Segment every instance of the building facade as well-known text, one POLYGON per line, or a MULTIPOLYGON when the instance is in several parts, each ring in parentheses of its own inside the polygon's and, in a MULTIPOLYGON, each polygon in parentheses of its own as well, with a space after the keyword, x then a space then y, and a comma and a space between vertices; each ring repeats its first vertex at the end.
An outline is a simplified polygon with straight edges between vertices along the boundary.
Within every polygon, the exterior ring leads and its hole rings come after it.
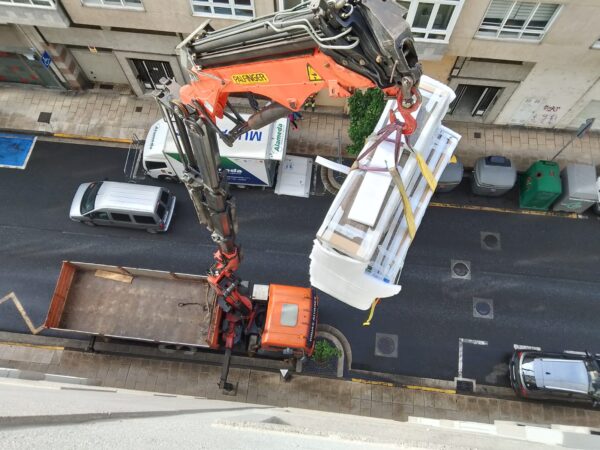
MULTIPOLYGON (((395 0, 406 8, 426 74, 449 84, 458 94, 446 119, 484 124, 513 125, 547 128, 575 128, 588 117, 598 117, 595 129, 600 127, 600 0, 548 0, 526 1, 500 0, 395 0)), ((212 27, 216 29, 297 5, 301 0, 0 0, 0 81, 79 89, 92 85, 103 87, 128 86, 137 96, 144 96, 160 86, 159 80, 164 76, 173 77, 182 84, 188 80, 185 66, 179 59, 174 48, 192 31, 209 19, 212 27)), ((320 104, 343 107, 343 102, 330 98, 324 92, 317 99, 320 104)))

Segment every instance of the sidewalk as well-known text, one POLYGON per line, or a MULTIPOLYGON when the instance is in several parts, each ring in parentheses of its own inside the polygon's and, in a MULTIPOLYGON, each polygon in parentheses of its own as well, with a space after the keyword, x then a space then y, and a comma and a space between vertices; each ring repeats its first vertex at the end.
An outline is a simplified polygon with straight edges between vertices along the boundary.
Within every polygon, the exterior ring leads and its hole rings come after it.
MULTIPOLYGON (((134 134, 143 139, 152 123, 159 119, 160 114, 154 100, 98 89, 80 92, 63 92, 39 88, 0 85, 0 129, 25 130, 102 137, 117 139, 129 139, 134 134), (38 122, 42 112, 52 113, 48 123, 38 122)), ((444 123, 463 136, 457 150, 457 155, 467 167, 472 166, 475 159, 483 155, 500 154, 512 158, 520 170, 525 170, 533 160, 550 158, 572 137, 573 132, 482 125, 460 122, 444 123)), ((299 130, 290 130, 288 148, 289 154, 333 156, 337 155, 339 132, 342 150, 351 143, 347 133, 349 122, 348 116, 321 111, 303 112, 304 120, 299 121, 299 130)), ((558 159, 559 163, 574 162, 600 164, 600 134, 593 133, 575 141, 558 159)))
POLYGON ((245 368, 231 368, 229 381, 238 383, 237 396, 224 396, 217 387, 221 367, 204 363, 89 353, 68 350, 61 346, 52 344, 66 342, 58 339, 35 337, 41 345, 0 342, 0 368, 17 369, 21 372, 0 369, 0 376, 51 381, 61 381, 60 377, 43 375, 52 374, 84 378, 70 381, 81 384, 149 391, 177 395, 184 395, 283 407, 294 407, 407 421, 409 416, 486 423, 503 420, 532 424, 555 424, 600 427, 600 411, 543 403, 538 403, 452 394, 426 389, 411 389, 382 384, 369 384, 339 379, 316 378, 295 373, 289 382, 282 381, 279 373, 245 368))

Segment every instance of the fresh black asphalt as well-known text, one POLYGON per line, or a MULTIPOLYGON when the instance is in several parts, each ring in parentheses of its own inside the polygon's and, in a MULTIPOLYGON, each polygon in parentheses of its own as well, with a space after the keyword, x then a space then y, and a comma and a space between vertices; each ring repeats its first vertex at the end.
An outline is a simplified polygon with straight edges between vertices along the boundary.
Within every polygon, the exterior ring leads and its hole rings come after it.
MULTIPOLYGON (((368 312, 355 310, 321 293, 320 321, 339 328, 351 342, 354 369, 447 379, 457 376, 459 338, 487 341, 487 346, 464 345, 464 376, 485 383, 506 385, 506 362, 515 344, 535 346, 554 351, 571 350, 600 352, 600 222, 596 217, 580 220, 430 207, 409 252, 402 275, 402 292, 395 298, 382 300, 369 327, 362 327, 368 312), (375 356, 376 333, 397 335, 397 357, 375 356), (473 297, 493 300, 493 320, 473 316, 473 297), (450 260, 465 260, 471 262, 471 280, 451 278, 450 260), (481 231, 499 233, 501 250, 492 251, 481 248, 481 231)), ((142 231, 87 226, 69 221, 68 212, 72 197, 79 183, 104 179, 123 181, 124 150, 119 149, 38 141, 25 170, 0 169, 0 298, 14 290, 35 327, 43 323, 62 259, 202 274, 211 263, 214 246, 207 231, 199 225, 186 192, 182 185, 164 184, 177 194, 176 214, 169 232, 153 236, 142 231)), ((237 200, 241 242, 245 260, 238 274, 257 283, 308 285, 309 254, 315 234, 333 198, 327 194, 306 199, 276 196, 271 190, 233 189, 237 200)), ((11 302, 0 303, 0 326, 2 330, 29 333, 26 323, 11 302)), ((475 201, 460 191, 448 197, 436 196, 435 201, 475 201)), ((488 200, 492 206, 505 206, 510 199, 488 200)))

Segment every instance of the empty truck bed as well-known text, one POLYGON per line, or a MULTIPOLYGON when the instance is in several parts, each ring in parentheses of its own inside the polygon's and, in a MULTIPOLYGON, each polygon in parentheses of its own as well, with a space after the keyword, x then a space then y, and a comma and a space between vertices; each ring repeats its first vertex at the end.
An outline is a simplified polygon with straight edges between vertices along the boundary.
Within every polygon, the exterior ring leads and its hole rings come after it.
POLYGON ((207 346, 214 300, 214 294, 204 276, 75 262, 63 262, 60 274, 45 324, 45 328, 79 332, 88 334, 157 342, 207 346))

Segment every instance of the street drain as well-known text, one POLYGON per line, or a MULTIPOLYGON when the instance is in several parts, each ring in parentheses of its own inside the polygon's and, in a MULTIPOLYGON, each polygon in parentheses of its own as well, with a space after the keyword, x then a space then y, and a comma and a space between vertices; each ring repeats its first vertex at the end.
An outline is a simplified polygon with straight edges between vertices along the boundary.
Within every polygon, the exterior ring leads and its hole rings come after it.
POLYGON ((41 123, 45 123, 49 124, 51 119, 52 113, 50 112, 40 112, 39 116, 38 117, 38 122, 41 123))
POLYGON ((500 239, 500 234, 491 232, 485 232, 481 231, 481 245, 482 249, 495 251, 496 250, 501 250, 500 239))
POLYGON ((494 315, 493 310, 493 299, 473 298, 473 316, 477 318, 489 319, 493 319, 494 315))
POLYGON ((397 357, 398 353, 397 342, 398 344, 398 336, 393 334, 376 333, 375 355, 385 357, 397 357))
POLYGON ((455 260, 451 260, 451 274, 452 278, 463 279, 471 279, 471 270, 469 261, 455 260))

